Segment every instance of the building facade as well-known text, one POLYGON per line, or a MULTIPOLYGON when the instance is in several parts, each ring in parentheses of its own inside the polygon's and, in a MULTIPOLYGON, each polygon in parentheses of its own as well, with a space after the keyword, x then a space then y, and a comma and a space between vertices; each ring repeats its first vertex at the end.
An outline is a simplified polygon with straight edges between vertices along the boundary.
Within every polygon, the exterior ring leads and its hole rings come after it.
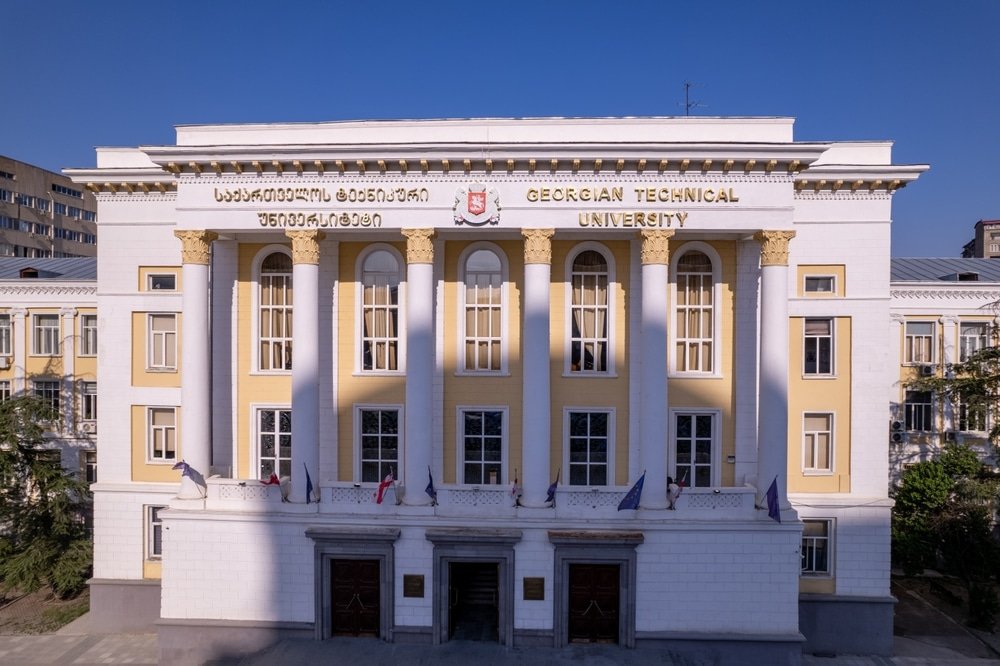
POLYGON ((93 193, 73 184, 68 177, 0 155, 0 257, 51 258, 80 257, 94 257, 96 253, 96 203, 93 193))
POLYGON ((795 661, 803 648, 891 652, 892 601, 889 591, 889 500, 884 395, 890 378, 888 262, 892 195, 927 167, 892 165, 890 143, 798 143, 786 118, 644 118, 361 122, 180 127, 175 146, 98 150, 97 168, 68 170, 76 183, 96 192, 102 230, 99 289, 103 384, 112 392, 99 417, 101 482, 95 485, 95 561, 91 617, 110 626, 156 620, 164 659, 191 660, 252 648, 283 632, 325 639, 346 634, 439 643, 472 634, 509 645, 596 641, 661 645, 741 663, 795 661), (670 480, 684 487, 671 511, 670 480))

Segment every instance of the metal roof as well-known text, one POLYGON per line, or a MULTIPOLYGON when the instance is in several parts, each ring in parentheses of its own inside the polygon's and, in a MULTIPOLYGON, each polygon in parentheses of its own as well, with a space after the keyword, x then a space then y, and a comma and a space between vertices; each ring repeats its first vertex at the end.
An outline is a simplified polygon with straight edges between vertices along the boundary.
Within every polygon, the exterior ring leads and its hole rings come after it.
POLYGON ((891 258, 891 282, 914 282, 959 281, 959 274, 978 274, 978 282, 1000 282, 1000 259, 976 258, 957 258, 947 257, 943 258, 891 258))
POLYGON ((15 280, 26 279, 76 281, 97 281, 97 257, 44 258, 0 257, 0 280, 15 280), (21 278, 21 270, 31 268, 38 270, 38 278, 21 278))

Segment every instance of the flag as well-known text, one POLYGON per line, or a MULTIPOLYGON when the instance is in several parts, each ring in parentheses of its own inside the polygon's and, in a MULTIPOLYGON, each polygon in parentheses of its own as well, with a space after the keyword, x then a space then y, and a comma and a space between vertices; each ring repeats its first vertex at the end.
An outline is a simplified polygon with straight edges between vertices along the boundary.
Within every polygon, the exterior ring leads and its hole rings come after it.
POLYGON ((618 505, 618 510, 635 510, 639 508, 639 504, 644 483, 645 470, 638 480, 626 494, 618 505))
POLYGON ((515 500, 520 494, 520 489, 518 475, 516 469, 514 479, 512 483, 511 490, 511 495, 515 500))
POLYGON ((425 489, 425 491, 430 497, 432 501, 432 506, 437 505, 437 494, 436 490, 434 486, 433 479, 430 467, 428 466, 429 483, 425 489))
POLYGON ((555 496, 561 473, 561 468, 557 473, 557 477, 549 487, 547 491, 547 496, 546 501, 554 505, 555 500, 555 496))
POLYGON ((306 503, 308 504, 312 501, 313 491, 313 485, 308 470, 307 466, 303 462, 305 471, 306 479, 306 503))
POLYGON ((394 479, 392 470, 390 471, 379 485, 378 488, 376 498, 376 504, 382 504, 386 492, 393 483, 394 479))
POLYGON ((173 465, 171 469, 174 470, 181 470, 183 477, 193 478, 193 468, 183 460, 181 460, 173 465))
POLYGON ((780 513, 777 480, 776 476, 766 492, 766 500, 768 512, 768 516, 779 523, 781 522, 780 513))
POLYGON ((280 481, 276 473, 272 472, 270 476, 267 481, 262 482, 263 485, 280 485, 280 481))

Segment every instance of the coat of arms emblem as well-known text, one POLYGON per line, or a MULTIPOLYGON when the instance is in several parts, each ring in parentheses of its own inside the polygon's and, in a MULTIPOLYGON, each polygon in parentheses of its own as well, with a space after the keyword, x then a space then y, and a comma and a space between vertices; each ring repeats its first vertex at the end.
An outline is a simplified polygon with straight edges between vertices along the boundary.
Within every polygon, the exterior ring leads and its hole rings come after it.
POLYGON ((500 217, 500 209, 499 194, 495 188, 489 188, 485 185, 476 183, 458 190, 453 207, 455 224, 467 224, 472 226, 495 225, 499 223, 500 217))

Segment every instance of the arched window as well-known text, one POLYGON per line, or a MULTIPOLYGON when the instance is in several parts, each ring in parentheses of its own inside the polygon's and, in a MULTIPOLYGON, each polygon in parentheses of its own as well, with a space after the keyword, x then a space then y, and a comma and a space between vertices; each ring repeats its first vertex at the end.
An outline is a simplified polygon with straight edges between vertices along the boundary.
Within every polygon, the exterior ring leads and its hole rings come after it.
POLYGON ((362 296, 361 317, 362 323, 361 368, 365 371, 398 371, 398 348, 399 344, 398 321, 400 265, 395 255, 388 250, 378 249, 364 257, 362 271, 362 296))
POLYGON ((290 370, 292 361, 292 262, 290 256, 281 252, 274 252, 265 257, 261 264, 258 278, 259 330, 259 365, 261 370, 290 370))
POLYGON ((609 270, 607 261, 602 254, 594 250, 586 250, 579 253, 573 261, 571 273, 571 310, 570 371, 575 372, 608 372, 608 319, 609 313, 608 302, 609 270))
POLYGON ((469 371, 488 371, 497 372, 502 369, 503 271, 500 257, 491 249, 478 249, 469 254, 464 264, 464 286, 465 290, 464 311, 464 370, 469 371))
POLYGON ((686 251, 679 259, 676 268, 676 315, 675 338, 676 349, 675 368, 676 372, 713 372, 714 344, 714 289, 713 268, 711 260, 703 251, 686 251))

